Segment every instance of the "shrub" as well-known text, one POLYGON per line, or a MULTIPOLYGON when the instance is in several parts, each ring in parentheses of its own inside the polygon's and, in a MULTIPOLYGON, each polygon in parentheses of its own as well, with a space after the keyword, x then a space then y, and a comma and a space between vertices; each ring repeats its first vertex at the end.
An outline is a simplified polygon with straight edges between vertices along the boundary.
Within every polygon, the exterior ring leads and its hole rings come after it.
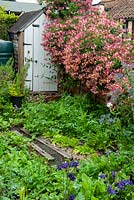
POLYGON ((69 17, 65 19, 56 18, 56 19, 49 22, 51 23, 47 25, 43 34, 43 39, 42 44, 45 50, 47 50, 51 56, 53 64, 60 66, 61 68, 65 68, 66 73, 68 73, 73 79, 78 80, 93 93, 107 94, 110 91, 112 91, 117 88, 122 89, 121 85, 116 78, 116 74, 124 74, 124 71, 122 67, 122 62, 131 62, 131 55, 133 58, 132 44, 126 40, 122 38, 123 31, 120 24, 109 18, 105 13, 101 13, 97 10, 91 7, 91 1, 87 0, 84 5, 88 8, 85 13, 83 7, 79 1, 75 1, 76 5, 81 5, 81 9, 79 9, 76 16, 69 17))
POLYGON ((0 22, 1 20, 0 27, 0 39, 7 40, 9 39, 8 32, 10 27, 15 23, 18 18, 18 16, 17 16, 13 13, 9 14, 8 15, 3 7, 0 7, 0 22))

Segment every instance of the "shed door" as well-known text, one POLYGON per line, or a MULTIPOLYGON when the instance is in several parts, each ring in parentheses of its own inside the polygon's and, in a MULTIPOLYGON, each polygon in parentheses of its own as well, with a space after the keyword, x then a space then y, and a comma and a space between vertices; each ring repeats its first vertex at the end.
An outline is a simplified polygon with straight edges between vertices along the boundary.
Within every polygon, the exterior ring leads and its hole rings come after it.
MULTIPOLYGON (((42 15, 27 29, 30 29, 31 34, 30 35, 29 41, 32 40, 32 46, 28 45, 27 49, 32 47, 32 51, 28 56, 30 55, 31 56, 30 61, 30 67, 27 78, 32 76, 31 85, 31 90, 35 92, 44 91, 57 91, 57 73, 55 69, 50 64, 50 59, 46 51, 45 52, 41 44, 42 40, 42 35, 44 27, 44 23, 45 23, 44 19, 44 15, 42 15), (32 28, 32 32, 31 30, 32 28)), ((28 85, 28 80, 27 83, 28 85)))

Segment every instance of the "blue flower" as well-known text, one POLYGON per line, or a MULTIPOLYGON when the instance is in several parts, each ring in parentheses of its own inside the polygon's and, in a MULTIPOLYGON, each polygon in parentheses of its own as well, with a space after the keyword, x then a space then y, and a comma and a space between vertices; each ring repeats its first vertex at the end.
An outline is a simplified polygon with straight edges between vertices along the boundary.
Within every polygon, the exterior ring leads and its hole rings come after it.
POLYGON ((62 168, 66 169, 67 168, 69 167, 69 163, 68 162, 64 162, 63 164, 62 162, 62 168))
POLYGON ((128 180, 124 180, 124 182, 125 186, 129 185, 133 185, 133 183, 129 178, 128 180))
POLYGON ((69 163, 67 162, 65 162, 60 164, 57 166, 58 171, 59 170, 65 169, 69 167, 69 163))
POLYGON ((105 179, 105 174, 100 174, 100 176, 98 176, 102 179, 105 179))
POLYGON ((61 164, 57 166, 58 171, 59 170, 62 170, 62 165, 61 164))
POLYGON ((124 184, 121 180, 120 182, 118 182, 116 186, 118 187, 118 189, 122 190, 126 189, 124 188, 124 184))
POLYGON ((115 178, 116 176, 116 171, 112 171, 112 177, 115 178))
POLYGON ((78 161, 73 161, 70 163, 70 167, 77 167, 79 165, 78 161))
POLYGON ((73 194, 71 194, 69 198, 69 200, 74 200, 75 198, 73 194))
POLYGON ((114 190, 113 190, 111 185, 108 185, 107 192, 110 194, 115 194, 118 193, 114 190))
POLYGON ((70 180, 74 181, 76 178, 72 172, 71 171, 68 175, 68 176, 70 179, 70 180))
POLYGON ((116 183, 115 184, 116 187, 117 185, 118 189, 123 190, 125 189, 125 186, 132 185, 133 185, 132 181, 128 180, 130 179, 126 180, 124 180, 124 179, 116 183))

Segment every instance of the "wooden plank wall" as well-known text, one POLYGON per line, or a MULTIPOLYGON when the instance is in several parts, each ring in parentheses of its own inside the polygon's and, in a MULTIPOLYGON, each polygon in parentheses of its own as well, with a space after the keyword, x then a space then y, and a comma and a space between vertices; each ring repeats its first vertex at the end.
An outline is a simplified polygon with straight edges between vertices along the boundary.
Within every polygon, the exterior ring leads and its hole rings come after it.
POLYGON ((23 46, 24 42, 24 32, 19 32, 21 33, 15 33, 13 39, 12 39, 14 47, 14 53, 15 67, 16 71, 21 67, 23 67, 24 63, 24 44, 23 46))

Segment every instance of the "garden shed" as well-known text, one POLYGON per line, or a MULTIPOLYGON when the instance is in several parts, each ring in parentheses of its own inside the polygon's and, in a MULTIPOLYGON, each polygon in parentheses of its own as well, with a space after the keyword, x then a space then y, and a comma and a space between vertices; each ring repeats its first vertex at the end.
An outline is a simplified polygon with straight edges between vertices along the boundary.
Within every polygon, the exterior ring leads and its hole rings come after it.
POLYGON ((53 66, 50 63, 50 58, 48 54, 43 48, 41 44, 42 40, 42 35, 44 28, 44 26, 48 21, 44 14, 43 9, 35 11, 27 12, 21 15, 18 21, 13 25, 9 31, 10 36, 13 42, 14 47, 15 67, 18 68, 23 67, 27 60, 27 58, 30 62, 30 66, 28 70, 28 74, 26 80, 26 85, 31 91, 36 92, 48 92, 57 91, 57 73, 53 66))

